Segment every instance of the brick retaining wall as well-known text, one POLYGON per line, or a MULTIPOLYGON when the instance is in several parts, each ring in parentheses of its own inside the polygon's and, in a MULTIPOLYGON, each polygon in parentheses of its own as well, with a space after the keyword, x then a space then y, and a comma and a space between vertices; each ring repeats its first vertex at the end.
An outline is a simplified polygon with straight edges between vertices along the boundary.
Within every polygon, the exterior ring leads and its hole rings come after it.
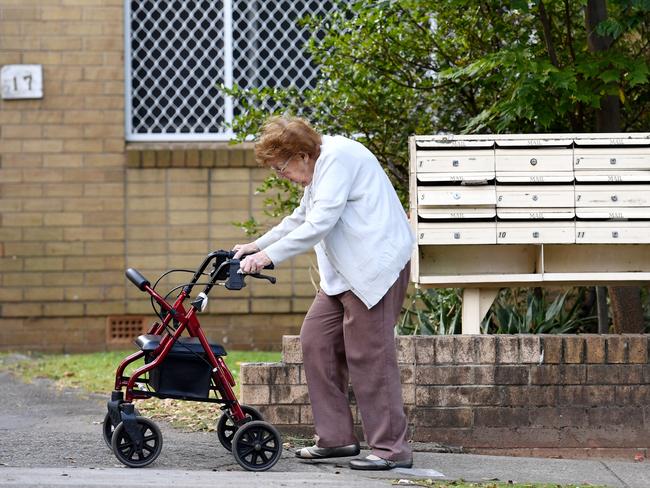
MULTIPOLYGON (((648 361, 648 335, 488 335, 482 336, 400 336, 396 342, 403 384, 403 396, 414 442, 436 442, 474 452, 571 457, 604 456, 628 457, 639 450, 644 454, 650 443, 650 365, 648 361)), ((259 407, 266 417, 285 433, 311 436, 314 432, 298 336, 285 336, 283 340, 283 363, 244 363, 241 368, 242 402, 259 407)), ((359 415, 354 402, 352 408, 355 421, 359 427, 359 415)))

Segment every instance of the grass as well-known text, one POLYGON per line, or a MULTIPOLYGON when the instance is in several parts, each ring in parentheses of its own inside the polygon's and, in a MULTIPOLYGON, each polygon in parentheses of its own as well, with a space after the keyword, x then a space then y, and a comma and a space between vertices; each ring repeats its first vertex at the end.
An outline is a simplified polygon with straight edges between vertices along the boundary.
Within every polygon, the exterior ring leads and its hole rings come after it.
MULTIPOLYGON (((84 393, 96 393, 108 395, 114 386, 114 377, 115 371, 121 360, 134 351, 131 350, 82 354, 36 355, 27 360, 4 364, 0 360, 0 369, 8 370, 24 381, 29 382, 35 378, 46 378, 54 381, 58 388, 75 388, 84 393)), ((216 429, 216 421, 220 412, 218 404, 157 399, 153 398, 145 401, 136 401, 136 406, 142 414, 155 419, 168 421, 175 426, 195 431, 200 430, 212 431, 216 429)), ((281 357, 281 352, 237 351, 229 351, 228 355, 224 358, 236 381, 235 393, 239 399, 239 365, 245 362, 278 362, 281 357)), ((127 375, 136 368, 143 364, 143 360, 138 360, 125 371, 127 375)))

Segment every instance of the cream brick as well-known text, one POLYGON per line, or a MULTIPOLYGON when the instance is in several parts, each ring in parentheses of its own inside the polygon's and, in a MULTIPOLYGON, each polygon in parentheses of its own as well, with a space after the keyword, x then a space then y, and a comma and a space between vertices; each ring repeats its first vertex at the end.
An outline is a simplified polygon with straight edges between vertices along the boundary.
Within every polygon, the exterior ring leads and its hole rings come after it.
POLYGON ((83 241, 100 240, 104 238, 103 232, 103 228, 94 228, 74 227, 63 229, 64 235, 64 240, 69 241, 75 241, 79 240, 83 241))
MULTIPOLYGON (((127 242, 128 252, 129 256, 145 255, 150 254, 165 254, 167 251, 167 241, 150 240, 146 241, 138 241, 130 240, 127 242)), ((149 230, 146 232, 151 236, 151 231, 149 230)))
POLYGON ((27 181, 35 183, 43 183, 60 182, 63 180, 63 176, 61 172, 56 170, 50 169, 25 169, 23 172, 23 181, 27 181))
POLYGON ((32 287, 25 288, 24 297, 25 301, 48 301, 63 300, 63 290, 59 288, 43 287, 32 287))
MULTIPOLYGON (((41 49, 53 51, 78 51, 82 49, 82 41, 80 37, 67 37, 42 37, 40 40, 40 45, 41 49)), ((57 25, 57 26, 63 32, 62 25, 57 25)))
POLYGON ((79 272, 73 272, 67 271, 64 273, 49 273, 39 274, 42 278, 42 284, 45 286, 51 286, 58 287, 63 286, 82 285, 84 280, 83 273, 79 272))
MULTIPOLYGON (((83 75, 82 67, 71 66, 67 64, 61 66, 54 66, 48 67, 47 75, 49 79, 62 81, 66 83, 64 85, 70 82, 75 82, 81 80, 83 75)), ((64 52, 63 57, 68 56, 64 52)), ((62 87, 62 92, 65 93, 63 89, 62 87)))
POLYGON ((44 166, 43 162, 44 160, 43 155, 35 153, 14 153, 12 154, 6 154, 2 155, 1 162, 3 168, 8 169, 19 169, 42 167, 44 166))
POLYGON ((17 51, 32 51, 40 49, 40 43, 38 38, 32 37, 8 37, 2 36, 2 49, 17 51))
POLYGON ((111 256, 114 255, 123 255, 125 250, 125 246, 124 242, 120 241, 103 241, 101 242, 87 242, 85 245, 86 255, 92 256, 95 255, 111 256))
POLYGON ((101 184, 84 184, 84 195, 97 197, 101 196, 108 197, 120 197, 124 195, 124 185, 121 183, 105 183, 101 184))
MULTIPOLYGON (((19 241, 23 239, 23 228, 12 228, 0 227, 0 241, 19 241)), ((24 229, 27 230, 29 229, 24 229)))
POLYGON ((59 228, 43 227, 34 227, 30 228, 25 228, 23 233, 23 237, 25 241, 55 241, 63 239, 63 229, 59 228))
POLYGON ((6 109, 3 105, 3 109, 0 113, 0 124, 17 124, 21 122, 22 118, 21 111, 17 110, 12 110, 6 109))
POLYGON ((78 7, 77 8, 69 6, 64 7, 43 7, 41 10, 41 18, 46 21, 49 20, 54 20, 58 21, 63 20, 81 20, 82 16, 82 9, 78 7))
POLYGON ((42 213, 28 212, 24 212, 18 214, 8 213, 3 215, 2 222, 2 226, 13 227, 31 227, 43 225, 44 219, 42 213))
POLYGON ((43 303, 43 314, 46 316, 82 316, 84 313, 84 305, 80 303, 70 303, 63 302, 59 303, 43 303))
POLYGON ((61 271, 64 269, 64 265, 63 258, 59 257, 29 257, 24 259, 24 267, 25 271, 61 271))
MULTIPOLYGON (((38 303, 17 303, 10 306, 2 306, 2 317, 38 317, 43 315, 43 305, 38 303)), ((17 345, 21 345, 25 344, 25 340, 19 340, 17 345)))
POLYGON ((13 21, 32 20, 36 20, 40 18, 40 13, 39 9, 33 8, 23 8, 7 7, 3 7, 2 16, 3 21, 13 21))
POLYGON ((63 210, 63 201, 60 199, 53 199, 50 198, 46 199, 29 199, 24 201, 23 208, 26 211, 59 212, 63 210))
POLYGON ((109 51, 115 51, 122 52, 124 48, 124 41, 122 37, 118 36, 104 37, 106 36, 99 36, 95 37, 87 37, 84 39, 83 48, 84 51, 99 51, 103 53, 109 51))
POLYGON ((117 225, 122 225, 124 222, 124 217, 123 213, 114 211, 107 211, 103 212, 87 212, 83 214, 82 224, 85 226, 94 226, 117 225))
POLYGON ((84 107, 88 109, 124 109, 124 98, 119 96, 114 96, 102 95, 100 96, 86 96, 84 99, 84 107))
POLYGON ((31 242, 32 243, 24 242, 7 242, 4 246, 4 254, 7 256, 43 256, 45 247, 43 243, 31 242))
MULTIPOLYGON (((131 211, 127 217, 127 221, 129 225, 146 225, 150 226, 155 225, 164 225, 168 223, 166 215, 164 212, 154 211, 131 211)), ((149 232, 154 232, 158 229, 151 227, 149 232)))
POLYGON ((84 247, 82 242, 49 242, 45 244, 45 254, 49 256, 74 256, 83 255, 84 247))
POLYGON ((81 196, 83 192, 83 187, 77 184, 59 183, 47 184, 43 189, 43 196, 50 197, 68 197, 81 196))
POLYGON ((83 156, 80 154, 76 154, 64 153, 62 154, 47 154, 43 156, 43 167, 61 168, 78 167, 82 166, 83 156))
POLYGON ((38 51, 29 51, 23 53, 23 63, 28 64, 58 65, 62 64, 61 63, 62 57, 60 52, 38 51))
POLYGON ((44 281, 44 277, 48 274, 37 272, 34 273, 24 272, 18 273, 4 273, 2 281, 3 286, 10 287, 16 287, 20 286, 24 287, 29 286, 38 286, 47 285, 44 281))
POLYGON ((206 210, 208 205, 207 199, 200 197, 172 197, 168 199, 167 198, 169 209, 174 210, 206 210))
POLYGON ((13 256, 9 257, 0 257, 0 268, 3 272, 12 271, 21 271, 24 267, 24 259, 13 256))
POLYGON ((23 292, 22 288, 0 288, 0 302, 6 302, 21 301, 23 298, 23 292))
MULTIPOLYGON (((85 67, 83 71, 83 78, 87 80, 123 80, 123 66, 117 67, 85 67)), ((86 54, 86 56, 96 58, 98 62, 76 63, 69 63, 72 64, 82 64, 87 66, 93 64, 100 65, 103 61, 103 54, 86 54)))
POLYGON ((63 150, 73 153, 78 152, 101 152, 103 149, 103 145, 101 140, 81 139, 71 139, 64 141, 63 150))
POLYGON ((2 128, 2 137, 10 139, 30 139, 43 136, 43 128, 39 125, 4 125, 2 128))
POLYGON ((55 152, 61 152, 63 148, 63 143, 57 140, 29 139, 23 139, 21 145, 22 151, 27 152, 36 152, 40 153, 55 152))
POLYGON ((16 169, 0 169, 0 180, 4 183, 10 183, 19 182, 23 181, 23 171, 16 169))
POLYGON ((169 252, 172 254, 204 254, 208 248, 207 241, 200 241, 202 240, 194 241, 188 241, 186 240, 180 241, 168 240, 169 252))
POLYGON ((83 214, 79 213, 67 212, 55 213, 49 213, 44 215, 43 224, 47 226, 80 226, 83 221, 83 214))
POLYGON ((85 308, 85 314, 93 316, 95 315, 104 316, 108 314, 122 314, 126 313, 126 307, 123 301, 103 301, 99 302, 90 302, 86 303, 85 308))
POLYGON ((81 79, 90 80, 97 80, 102 78, 100 76, 88 77, 86 74, 88 70, 102 70, 101 66, 103 63, 103 57, 101 53, 75 52, 61 52, 61 65, 81 66, 82 70, 82 75, 81 79))
POLYGON ((208 225, 208 213, 204 211, 169 211, 169 225, 208 225))
POLYGON ((79 138, 83 136, 83 126, 59 125, 50 125, 44 127, 42 132, 44 137, 54 139, 58 138, 65 139, 70 139, 79 138))

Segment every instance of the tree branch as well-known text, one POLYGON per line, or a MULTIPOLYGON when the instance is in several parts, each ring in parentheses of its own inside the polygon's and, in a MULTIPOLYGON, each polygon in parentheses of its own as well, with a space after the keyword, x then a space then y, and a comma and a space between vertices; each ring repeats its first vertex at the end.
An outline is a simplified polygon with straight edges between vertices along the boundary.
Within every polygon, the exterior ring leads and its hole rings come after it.
POLYGON ((544 2, 540 0, 539 4, 539 8, 540 20, 542 24, 543 29, 543 33, 544 39, 551 63, 557 68, 559 68, 559 64, 556 52, 552 41, 551 24, 551 20, 548 14, 544 5, 544 2))

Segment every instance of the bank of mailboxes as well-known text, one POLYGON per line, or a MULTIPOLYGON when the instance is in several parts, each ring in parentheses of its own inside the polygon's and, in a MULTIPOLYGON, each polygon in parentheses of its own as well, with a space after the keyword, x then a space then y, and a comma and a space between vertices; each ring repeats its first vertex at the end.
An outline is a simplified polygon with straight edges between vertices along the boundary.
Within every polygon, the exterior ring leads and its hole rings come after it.
POLYGON ((416 227, 418 243, 422 245, 505 244, 571 244, 650 243, 650 134, 519 135, 471 136, 415 136, 410 140, 411 160, 411 216, 417 219, 416 227))

